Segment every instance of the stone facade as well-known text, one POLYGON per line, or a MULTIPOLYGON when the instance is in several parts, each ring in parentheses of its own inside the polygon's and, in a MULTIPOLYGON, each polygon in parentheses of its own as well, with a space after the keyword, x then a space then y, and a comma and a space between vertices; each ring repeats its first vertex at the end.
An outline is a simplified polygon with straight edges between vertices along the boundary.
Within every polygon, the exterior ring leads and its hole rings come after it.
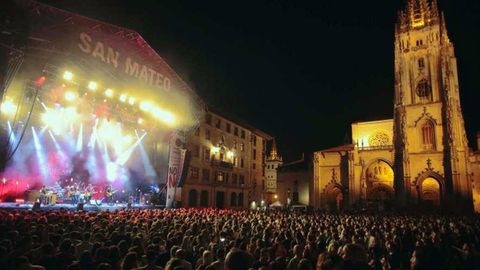
POLYGON ((453 45, 449 40, 444 17, 438 10, 436 1, 418 0, 409 0, 405 11, 401 11, 395 29, 395 83, 394 118, 389 120, 356 123, 352 124, 352 144, 319 151, 314 154, 314 196, 313 205, 325 209, 338 210, 359 205, 381 209, 394 207, 399 208, 419 207, 469 211, 473 209, 472 196, 472 165, 473 157, 469 157, 469 152, 460 103, 456 60, 453 45))
POLYGON ((252 201, 256 201, 258 205, 263 197, 264 191, 262 187, 265 180, 264 171, 266 155, 266 142, 272 139, 271 136, 233 117, 209 107, 197 130, 191 135, 187 142, 187 148, 190 153, 190 161, 185 183, 182 189, 182 206, 189 207, 241 208, 248 208, 252 201))
POLYGON ((311 154, 309 159, 304 156, 300 159, 281 165, 277 170, 277 191, 278 201, 282 206, 303 205, 310 205, 310 190, 314 190, 310 186, 312 182, 312 167, 311 154))

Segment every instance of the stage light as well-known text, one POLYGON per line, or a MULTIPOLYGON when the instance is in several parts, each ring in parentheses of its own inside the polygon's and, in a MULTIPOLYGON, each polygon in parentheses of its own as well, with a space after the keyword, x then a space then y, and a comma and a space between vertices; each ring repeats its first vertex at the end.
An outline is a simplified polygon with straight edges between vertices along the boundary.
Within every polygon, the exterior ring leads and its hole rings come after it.
POLYGON ((72 91, 66 91, 65 94, 65 98, 67 101, 71 101, 75 100, 76 96, 76 94, 72 91))
POLYGON ((172 113, 163 110, 157 107, 153 108, 152 112, 155 117, 163 122, 168 124, 172 124, 175 122, 175 118, 172 113))
POLYGON ((107 88, 105 92, 105 95, 110 98, 113 97, 114 92, 113 91, 112 89, 108 88, 107 88))
POLYGON ((120 94, 119 100, 122 102, 126 102, 127 100, 127 95, 126 94, 122 94, 121 96, 120 94))
POLYGON ((144 123, 144 119, 142 118, 138 118, 137 122, 140 126, 141 125, 144 123))
POLYGON ((127 144, 131 144, 132 142, 132 137, 129 135, 127 135, 123 137, 123 142, 127 144))
POLYGON ((216 146, 212 146, 211 148, 211 152, 214 154, 219 153, 220 149, 220 148, 216 146))
POLYGON ((64 79, 69 81, 73 79, 73 73, 69 71, 65 71, 63 75, 63 77, 64 79))
POLYGON ((1 109, 0 107, 1 112, 8 115, 12 115, 16 113, 17 109, 17 106, 12 102, 14 101, 7 99, 9 100, 5 100, 1 105, 1 109))
POLYGON ((92 81, 91 80, 88 84, 88 88, 93 91, 97 89, 97 87, 98 87, 96 82, 92 81))
POLYGON ((140 104, 140 106, 139 106, 141 110, 146 111, 150 110, 152 107, 153 106, 151 102, 146 101, 142 101, 140 104))
POLYGON ((134 105, 135 103, 135 98, 134 97, 130 97, 128 100, 128 102, 130 105, 134 105))

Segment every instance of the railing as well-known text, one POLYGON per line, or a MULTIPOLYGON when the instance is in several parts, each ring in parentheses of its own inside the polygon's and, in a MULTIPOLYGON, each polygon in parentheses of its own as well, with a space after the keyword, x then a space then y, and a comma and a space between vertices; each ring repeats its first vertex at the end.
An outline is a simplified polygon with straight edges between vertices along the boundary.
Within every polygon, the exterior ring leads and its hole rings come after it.
POLYGON ((229 162, 213 159, 211 160, 211 164, 213 167, 217 167, 225 169, 233 170, 234 164, 229 162))
POLYGON ((379 146, 360 146, 358 147, 359 151, 366 151, 383 150, 391 150, 393 149, 393 145, 381 145, 379 146))

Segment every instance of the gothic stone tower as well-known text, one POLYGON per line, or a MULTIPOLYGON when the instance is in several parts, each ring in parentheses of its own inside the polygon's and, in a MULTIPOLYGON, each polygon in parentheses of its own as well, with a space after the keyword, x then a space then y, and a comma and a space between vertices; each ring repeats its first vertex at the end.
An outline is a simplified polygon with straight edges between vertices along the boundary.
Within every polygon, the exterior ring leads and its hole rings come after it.
POLYGON ((283 162, 282 158, 278 153, 275 139, 273 139, 272 143, 272 147, 270 153, 267 158, 265 163, 266 163, 265 173, 266 181, 266 192, 272 194, 273 194, 277 193, 277 168, 283 164, 283 162))
POLYGON ((400 207, 427 206, 440 206, 444 209, 461 209, 472 210, 472 195, 468 161, 468 148, 460 102, 456 60, 453 46, 448 37, 444 16, 438 12, 437 0, 408 0, 406 9, 400 12, 395 29, 395 81, 394 126, 395 175, 394 184, 397 202, 400 207))

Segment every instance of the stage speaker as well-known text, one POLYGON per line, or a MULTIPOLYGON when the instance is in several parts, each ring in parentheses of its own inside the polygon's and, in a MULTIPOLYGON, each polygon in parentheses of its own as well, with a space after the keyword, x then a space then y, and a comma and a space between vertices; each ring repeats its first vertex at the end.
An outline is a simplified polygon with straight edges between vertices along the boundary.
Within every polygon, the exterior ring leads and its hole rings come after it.
POLYGON ((41 203, 39 202, 35 202, 32 207, 32 211, 37 211, 41 209, 41 203))
POLYGON ((84 209, 84 203, 78 203, 77 206, 77 211, 83 211, 84 209))

